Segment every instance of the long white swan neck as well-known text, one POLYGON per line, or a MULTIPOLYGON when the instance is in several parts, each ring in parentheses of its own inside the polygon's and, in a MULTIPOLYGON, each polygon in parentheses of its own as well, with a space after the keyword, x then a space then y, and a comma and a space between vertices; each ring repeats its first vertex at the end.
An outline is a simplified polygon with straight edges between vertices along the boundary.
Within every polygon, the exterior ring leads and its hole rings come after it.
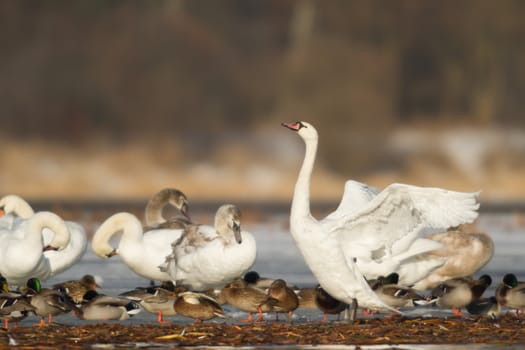
POLYGON ((304 139, 305 145, 305 154, 295 187, 295 190, 291 210, 294 215, 310 215, 310 181, 316 156, 318 142, 318 138, 310 138, 304 139))
POLYGON ((66 247, 70 240, 70 234, 68 229, 64 221, 60 217, 53 213, 49 212, 40 212, 30 217, 28 224, 29 225, 28 230, 29 234, 33 235, 42 241, 42 230, 45 228, 49 228, 54 234, 53 240, 48 244, 60 250, 66 247))
POLYGON ((110 238, 117 233, 122 231, 121 241, 138 241, 142 240, 142 226, 139 220, 132 214, 123 212, 115 214, 107 219, 97 230, 92 240, 92 246, 93 250, 99 257, 106 258, 115 250, 109 243, 110 238))
POLYGON ((28 218, 34 215, 34 212, 32 208, 25 200, 20 197, 16 195, 8 195, 0 199, 0 207, 4 207, 5 214, 14 214, 22 218, 28 218))

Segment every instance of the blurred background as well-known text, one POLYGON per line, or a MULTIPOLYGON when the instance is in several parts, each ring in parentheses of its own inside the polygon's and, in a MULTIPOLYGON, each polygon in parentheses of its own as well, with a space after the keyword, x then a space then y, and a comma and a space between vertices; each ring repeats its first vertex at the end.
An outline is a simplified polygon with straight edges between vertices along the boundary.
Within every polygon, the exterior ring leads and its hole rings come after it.
POLYGON ((394 181, 468 191, 483 190, 482 200, 521 200, 525 198, 525 119, 522 112, 525 99, 525 2, 518 0, 424 0, 325 0, 180 0, 132 1, 73 0, 23 1, 0 2, 0 194, 16 193, 28 199, 145 199, 165 186, 180 188, 192 200, 291 200, 293 187, 305 150, 298 136, 279 125, 284 121, 306 120, 315 125, 321 135, 312 189, 313 200, 335 200, 340 197, 345 179, 352 178, 381 188, 394 181))

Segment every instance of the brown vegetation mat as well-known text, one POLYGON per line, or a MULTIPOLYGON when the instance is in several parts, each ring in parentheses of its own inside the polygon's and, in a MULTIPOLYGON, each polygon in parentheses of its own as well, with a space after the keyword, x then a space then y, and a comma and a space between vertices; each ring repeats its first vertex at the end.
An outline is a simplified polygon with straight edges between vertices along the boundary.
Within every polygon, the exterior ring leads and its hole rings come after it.
POLYGON ((323 323, 289 324, 270 322, 242 325, 234 325, 210 323, 183 325, 160 325, 146 324, 142 325, 96 324, 77 326, 55 325, 48 327, 20 327, 7 331, 3 330, 0 349, 7 348, 9 341, 16 342, 17 348, 50 347, 84 348, 96 344, 114 344, 118 346, 132 346, 137 343, 147 343, 153 346, 236 346, 263 345, 338 345, 405 344, 525 344, 525 334, 524 321, 511 315, 507 315, 496 321, 483 318, 476 319, 454 318, 445 319, 439 318, 416 318, 408 319, 399 317, 387 319, 362 319, 350 324, 334 323, 323 323))

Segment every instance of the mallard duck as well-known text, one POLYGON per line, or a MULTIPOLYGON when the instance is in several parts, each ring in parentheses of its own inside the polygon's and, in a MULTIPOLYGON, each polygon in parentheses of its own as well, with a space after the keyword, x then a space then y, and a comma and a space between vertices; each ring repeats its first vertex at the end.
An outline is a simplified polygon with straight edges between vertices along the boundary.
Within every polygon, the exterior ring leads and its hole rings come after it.
POLYGON ((467 311, 472 315, 485 316, 489 317, 492 319, 496 319, 501 313, 501 305, 497 301, 496 296, 492 296, 488 298, 481 298, 477 300, 472 301, 471 303, 466 306, 467 311))
POLYGON ((490 235, 482 231, 473 225, 459 225, 459 226, 448 230, 447 232, 431 234, 426 237, 443 245, 442 248, 424 254, 424 259, 433 260, 446 259, 445 263, 433 271, 425 278, 414 284, 412 287, 418 290, 424 290, 434 288, 442 282, 447 280, 474 275, 488 263, 494 254, 494 243, 490 235))
POLYGON ((85 293, 79 312, 77 316, 81 319, 86 320, 125 320, 141 311, 140 305, 134 301, 130 301, 129 299, 113 297, 97 293, 95 290, 90 290, 85 293))
POLYGON ((53 285, 52 288, 62 292, 66 295, 76 304, 81 304, 83 300, 86 293, 91 290, 95 291, 96 289, 100 287, 96 282, 94 276, 88 274, 83 276, 80 280, 72 280, 53 285))
POLYGON ((179 294, 188 290, 186 288, 179 286, 168 289, 158 286, 152 286, 148 287, 139 287, 133 290, 122 293, 118 296, 120 296, 136 301, 147 311, 156 314, 158 323, 166 323, 163 318, 163 316, 173 316, 177 314, 173 306, 178 294, 179 294))
POLYGON ((145 215, 146 227, 144 227, 144 231, 148 231, 152 229, 164 228, 173 229, 181 229, 192 223, 188 215, 188 202, 187 198, 183 192, 177 189, 169 188, 165 188, 154 195, 149 201, 145 210, 145 215), (178 213, 174 216, 166 220, 163 215, 163 209, 169 204, 178 210, 178 213))
POLYGON ((318 308, 315 302, 316 294, 316 287, 308 287, 304 288, 296 289, 295 292, 298 298, 299 302, 299 308, 308 309, 316 309, 318 308))
POLYGON ((509 308, 515 309, 518 316, 523 315, 523 309, 525 306, 525 282, 518 281, 516 275, 509 273, 504 276, 500 285, 496 291, 496 297, 497 301, 501 306, 505 306, 509 308))
POLYGON ((415 289, 399 285, 398 282, 399 278, 397 273, 393 273, 386 277, 373 282, 371 286, 372 288, 380 298, 380 299, 388 305, 394 308, 411 307, 418 305, 424 302, 425 298, 416 291, 415 289))
POLYGON ((227 317, 218 303, 212 298, 203 293, 192 292, 188 291, 179 294, 175 300, 173 306, 177 314, 195 319, 196 323, 218 317, 225 318, 227 317))
POLYGON ((315 289, 315 296, 314 301, 317 308, 323 312, 323 322, 327 322, 328 320, 327 314, 338 314, 338 321, 341 315, 339 314, 345 310, 349 306, 345 303, 335 299, 331 296, 319 285, 315 289))
POLYGON ((17 323, 21 320, 28 316, 29 312, 36 310, 30 303, 27 297, 19 293, 10 292, 8 288, 7 280, 2 276, 0 276, 0 317, 4 317, 4 326, 7 330, 9 327, 9 321, 12 320, 17 323))
POLYGON ((42 326, 46 326, 45 317, 48 317, 48 323, 52 323, 52 317, 62 313, 66 313, 76 308, 76 306, 61 292, 55 289, 43 288, 42 289, 40 280, 37 278, 32 278, 27 281, 24 291, 25 296, 29 299, 31 305, 35 308, 34 313, 41 318, 39 325, 42 326))
MULTIPOLYGON (((275 279, 265 277, 261 277, 260 274, 256 271, 251 271, 247 272, 244 276, 243 279, 247 282, 248 286, 256 287, 262 289, 268 289, 275 280, 275 279)), ((286 286, 293 289, 297 290, 298 288, 294 285, 287 282, 286 281, 286 286)))
POLYGON ((259 312, 258 322, 263 320, 263 313, 272 311, 272 308, 278 301, 270 296, 263 290, 256 288, 247 286, 245 281, 241 279, 237 279, 222 289, 221 296, 227 303, 238 309, 249 313, 249 317, 241 322, 252 322, 252 317, 254 312, 259 312))
POLYGON ((214 226, 202 225, 191 225, 185 228, 180 238, 172 244, 172 254, 166 257, 165 263, 161 265, 161 271, 166 271, 176 283, 188 286, 191 291, 203 291, 213 288, 221 288, 250 269, 255 262, 256 254, 256 243, 254 238, 249 232, 241 230, 241 212, 237 206, 230 204, 226 204, 219 207, 216 213, 214 226))
POLYGON ((479 299, 488 286, 490 286, 492 279, 487 275, 483 275, 478 280, 468 277, 452 279, 442 283, 433 289, 431 293, 431 297, 439 307, 446 308, 452 308, 453 315, 462 316, 461 308, 466 306, 473 301, 479 299))
POLYGON ((292 288, 288 287, 285 281, 281 279, 275 279, 271 284, 268 290, 267 294, 272 298, 276 299, 278 301, 273 305, 272 309, 276 314, 276 320, 278 320, 278 313, 287 313, 287 318, 288 322, 291 322, 292 313, 299 305, 299 301, 297 296, 292 288))

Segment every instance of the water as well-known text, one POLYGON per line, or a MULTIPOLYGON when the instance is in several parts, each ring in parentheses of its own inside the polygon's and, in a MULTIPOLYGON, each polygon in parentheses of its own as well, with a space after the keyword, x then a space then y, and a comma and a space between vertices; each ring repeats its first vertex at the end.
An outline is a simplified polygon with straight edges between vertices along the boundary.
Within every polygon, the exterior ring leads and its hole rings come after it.
MULTIPOLYGON (((244 229, 251 232, 256 238, 258 250, 256 262, 252 268, 264 276, 275 278, 281 278, 300 287, 314 286, 317 282, 306 265, 288 230, 288 219, 286 215, 273 215, 264 222, 243 225, 244 229)), ((525 280, 525 271, 520 267, 525 266, 525 256, 522 252, 525 245, 525 226, 521 226, 521 217, 511 214, 503 214, 482 214, 478 220, 478 226, 491 234, 495 243, 495 253, 493 259, 476 275, 489 274, 493 279, 493 285, 485 292, 485 296, 493 295, 497 285, 505 273, 512 272, 516 274, 520 280, 525 280)), ((96 257, 89 246, 87 251, 80 261, 70 269, 44 282, 44 286, 49 286, 53 284, 68 280, 81 278, 85 274, 92 274, 101 277, 103 282, 100 292, 109 295, 116 295, 139 286, 149 285, 148 281, 136 275, 123 264, 118 256, 104 260, 96 257)), ((428 307, 420 307, 405 311, 408 316, 451 316, 451 311, 428 307)), ((294 313, 294 322, 304 322, 321 319, 322 315, 318 310, 298 310, 294 313)), ((143 311, 127 321, 113 321, 126 324, 149 323, 156 323, 156 315, 143 311)), ((97 323, 97 321, 81 321, 71 314, 57 316, 56 321, 60 323, 73 324, 97 323)), ((246 313, 225 306, 225 311, 231 318, 225 321, 216 322, 236 322, 247 317, 246 313)), ((176 323, 186 323, 192 320, 178 316, 166 318, 176 323)), ((34 316, 21 321, 21 325, 29 326, 38 321, 34 316)), ((267 319, 273 319, 273 315, 267 315, 267 319)))

